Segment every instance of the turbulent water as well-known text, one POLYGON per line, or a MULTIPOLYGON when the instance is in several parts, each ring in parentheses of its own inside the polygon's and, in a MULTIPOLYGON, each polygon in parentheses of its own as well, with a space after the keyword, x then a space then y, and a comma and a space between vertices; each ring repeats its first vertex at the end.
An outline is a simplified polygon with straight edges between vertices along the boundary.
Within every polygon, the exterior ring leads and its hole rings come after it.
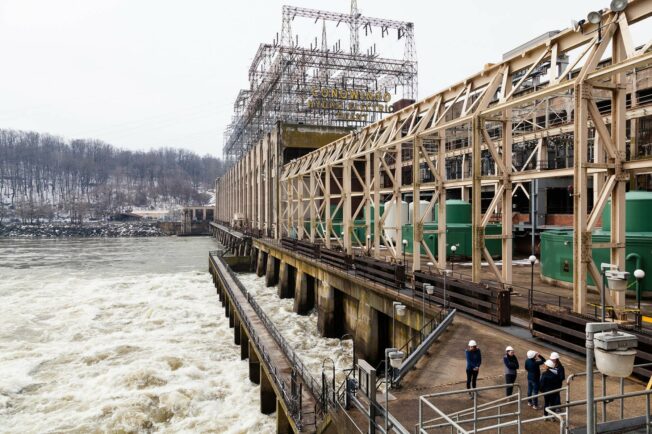
POLYGON ((344 370, 352 367, 352 342, 348 337, 344 340, 321 338, 317 326, 317 314, 316 309, 304 317, 293 312, 294 299, 279 299, 276 287, 265 288, 265 277, 259 277, 254 274, 248 273, 239 275, 241 281, 263 310, 276 326, 284 337, 300 357, 306 367, 317 381, 321 381, 322 365, 327 376, 331 379, 332 361, 336 368, 336 379, 338 386, 343 380, 345 375, 344 370))
POLYGON ((248 381, 248 362, 240 360, 239 348, 233 344, 233 335, 219 305, 207 268, 207 252, 216 247, 211 239, 142 238, 138 239, 21 240, 0 239, 0 432, 57 433, 114 432, 274 432, 275 417, 259 413, 259 388, 248 381))

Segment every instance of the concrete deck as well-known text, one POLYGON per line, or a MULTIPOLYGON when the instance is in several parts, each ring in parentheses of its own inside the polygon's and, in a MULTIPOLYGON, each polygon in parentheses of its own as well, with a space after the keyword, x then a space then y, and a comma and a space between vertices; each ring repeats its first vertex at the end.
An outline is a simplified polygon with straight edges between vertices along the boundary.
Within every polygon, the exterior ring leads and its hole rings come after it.
MULTIPOLYGON (((441 338, 432 346, 428 353, 406 377, 400 389, 391 392, 397 398, 389 403, 390 412, 398 417, 405 427, 412 430, 418 421, 418 400, 421 395, 464 389, 466 380, 464 351, 469 338, 477 341, 482 352, 483 361, 478 380, 478 387, 504 384, 503 366, 502 359, 506 345, 514 347, 521 366, 517 379, 523 397, 527 397, 527 384, 524 366, 527 350, 536 350, 547 358, 552 350, 559 352, 566 371, 566 376, 585 371, 584 358, 563 351, 539 340, 531 338, 528 331, 515 327, 500 328, 480 322, 463 315, 458 315, 441 338)), ((436 399, 432 402, 443 411, 451 412, 470 408, 473 404, 466 393, 456 396, 436 399)), ((559 424, 545 421, 530 424, 525 432, 554 433, 559 432, 559 424)), ((631 398, 625 405, 625 417, 644 414, 644 398, 635 403, 631 398)), ((572 382, 570 400, 585 399, 585 382, 581 377, 572 382)), ((504 396, 503 389, 482 393, 478 403, 482 404, 504 396)), ((571 422, 576 426, 584 426, 585 407, 578 407, 572 413, 571 422)), ((533 410, 524 402, 522 408, 524 419, 544 414, 542 410, 533 410)), ((645 385, 633 379, 626 381, 625 391, 643 390, 645 385)), ((618 393, 618 382, 613 379, 608 381, 608 393, 618 393)), ((620 403, 611 403, 607 410, 609 415, 615 416, 620 408, 620 403)), ((596 396, 600 395, 600 378, 596 376, 596 396)), ((434 418, 434 412, 428 411, 429 416, 434 418)), ((544 399, 539 399, 541 407, 544 399)), ((566 397, 562 393, 562 402, 566 397)), ((504 432, 516 432, 509 429, 504 432)))

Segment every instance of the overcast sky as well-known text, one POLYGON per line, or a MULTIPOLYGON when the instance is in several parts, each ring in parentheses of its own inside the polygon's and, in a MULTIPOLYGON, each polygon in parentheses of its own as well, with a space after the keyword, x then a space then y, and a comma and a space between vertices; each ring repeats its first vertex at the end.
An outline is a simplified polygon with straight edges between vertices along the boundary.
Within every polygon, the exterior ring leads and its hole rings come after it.
MULTIPOLYGON (((270 42, 281 29, 281 9, 284 4, 346 12, 350 9, 350 0, 243 0, 237 1, 189 0, 0 0, 0 127, 48 132, 70 138, 98 138, 117 146, 130 149, 147 149, 164 146, 183 147, 199 153, 221 156, 222 132, 230 118, 233 101, 239 89, 248 87, 246 72, 260 42, 270 42)), ((550 0, 534 2, 521 0, 476 0, 434 1, 358 0, 359 9, 366 15, 414 22, 419 69, 419 96, 424 97, 477 71, 486 63, 499 61, 503 53, 544 32, 568 27, 571 19, 582 19, 589 10, 608 7, 608 0, 550 0)))

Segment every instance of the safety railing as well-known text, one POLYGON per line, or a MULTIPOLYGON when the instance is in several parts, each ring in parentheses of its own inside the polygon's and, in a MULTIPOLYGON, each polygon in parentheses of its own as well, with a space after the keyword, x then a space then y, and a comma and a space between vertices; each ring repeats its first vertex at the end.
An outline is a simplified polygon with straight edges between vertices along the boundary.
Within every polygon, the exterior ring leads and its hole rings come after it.
MULTIPOLYGON (((580 420, 579 429, 586 420, 575 413, 571 413, 571 409, 588 405, 587 399, 570 401, 570 393, 573 380, 587 374, 580 373, 569 376, 566 387, 522 398, 518 384, 513 384, 516 394, 478 405, 477 398, 479 392, 504 389, 507 384, 443 392, 421 396, 419 400, 419 421, 415 427, 418 434, 425 434, 446 428, 458 433, 500 432, 506 428, 516 428, 517 432, 521 433, 524 425, 553 418, 559 423, 559 433, 568 433, 573 427, 570 422, 580 420), (565 402, 545 408, 545 415, 525 418, 521 411, 523 401, 544 397, 553 393, 565 394, 566 398, 565 402), (459 411, 446 413, 430 401, 439 398, 447 398, 447 405, 450 405, 450 396, 472 393, 473 406, 459 411), (435 417, 427 418, 425 410, 430 410, 435 413, 435 417), (507 411, 503 411, 504 407, 510 407, 507 411)), ((622 385, 618 394, 606 395, 594 398, 593 404, 596 408, 602 406, 604 414, 601 423, 603 427, 620 432, 624 432, 629 429, 645 428, 647 434, 652 431, 651 405, 652 390, 643 390, 625 393, 622 385), (620 412, 611 421, 606 415, 606 404, 620 400, 620 412), (638 410, 643 402, 641 398, 645 399, 643 409, 638 415, 625 417, 625 400, 632 400, 632 409, 638 410)), ((594 411, 596 418, 596 426, 599 426, 597 419, 598 412, 594 411)))
POLYGON ((545 420, 555 417, 563 423, 567 420, 567 412, 555 413, 560 409, 556 407, 550 407, 546 409, 546 414, 534 417, 524 418, 522 411, 522 402, 529 400, 567 391, 566 387, 526 397, 522 397, 520 386, 515 383, 489 386, 472 389, 464 389, 424 395, 419 398, 419 421, 416 425, 416 431, 420 434, 426 434, 434 430, 439 430, 450 427, 451 432, 465 433, 494 432, 501 433, 503 429, 515 427, 518 433, 522 432, 523 425, 545 420), (456 395, 464 395, 470 393, 474 402, 472 406, 456 412, 446 413, 429 401, 438 398, 447 398, 447 400, 456 395), (515 393, 483 404, 478 404, 478 393, 496 390, 502 391, 508 386, 514 388, 515 393), (436 417, 427 419, 425 412, 426 408, 435 413, 436 417), (469 425, 472 428, 464 428, 469 425))
MULTIPOLYGON (((625 418, 625 397, 624 399, 625 391, 625 383, 627 379, 622 377, 618 379, 619 394, 623 396, 623 398, 618 399, 620 402, 618 416, 621 420, 625 418)), ((574 373, 568 376, 566 380, 568 391, 566 398, 566 403, 570 403, 570 395, 572 390, 572 386, 575 380, 587 376, 587 372, 582 372, 578 373, 574 373)), ((601 390, 602 396, 606 396, 607 383, 610 377, 603 375, 596 369, 593 374, 599 374, 601 378, 601 390)), ((607 400, 601 400, 602 407, 601 420, 604 423, 608 421, 607 405, 612 402, 607 400)), ((652 370, 652 363, 643 363, 634 365, 634 368, 645 368, 648 370, 652 370)), ((597 418, 598 411, 594 412, 597 418)))
MULTIPOLYGON (((630 399, 634 400, 634 405, 641 403, 641 398, 645 398, 645 412, 639 416, 628 418, 621 418, 610 422, 606 421, 602 423, 603 429, 596 421, 595 426, 601 430, 598 432, 631 432, 636 429, 645 428, 645 433, 650 434, 652 430, 651 406, 652 396, 652 390, 646 388, 646 390, 603 396, 594 398, 592 404, 596 407, 602 404, 612 402, 618 400, 625 400, 630 399)), ((552 416, 556 417, 560 424, 560 433, 569 433, 570 427, 569 410, 574 407, 588 406, 588 401, 585 399, 563 403, 559 405, 549 407, 546 411, 552 416)))
MULTIPOLYGON (((236 309, 240 315, 240 319, 245 325, 249 333, 249 338, 255 344, 267 366, 272 379, 281 393, 283 399, 288 409, 289 414, 299 429, 303 427, 304 423, 301 405, 301 393, 297 394, 295 388, 281 377, 275 364, 272 360, 269 351, 256 331, 245 311, 235 295, 231 292, 231 288, 227 285, 223 285, 225 289, 229 294, 232 301, 236 309)), ((220 254, 215 255, 211 251, 209 257, 215 268, 219 273, 219 267, 215 261, 219 261, 229 274, 233 277, 233 273, 220 254)), ((313 423, 316 427, 317 422, 316 417, 313 423)), ((235 279, 236 284, 240 283, 235 279)))
MULTIPOLYGON (((404 352, 406 356, 402 366, 393 373, 392 384, 396 385, 400 383, 401 379, 413 368, 429 347, 445 330, 452 321, 457 311, 456 309, 442 309, 403 345, 398 350, 404 352)), ((381 372, 386 373, 385 366, 385 360, 381 360, 376 367, 377 372, 381 372)), ((376 384, 377 389, 383 383, 384 379, 379 377, 376 384)))
MULTIPOLYGON (((429 324, 434 325, 434 329, 431 328, 429 333, 425 334, 423 329, 416 335, 420 337, 418 344, 409 351, 406 351, 407 356, 393 379, 397 385, 404 377, 416 364, 434 342, 446 329, 452 322, 457 310, 453 309, 451 310, 441 310, 438 314, 429 324)), ((399 350, 403 351, 408 350, 407 343, 399 350)))
POLYGON ((315 407, 315 414, 317 418, 321 418, 322 414, 322 409, 327 408, 322 401, 322 390, 321 385, 310 373, 297 354, 276 327, 254 298, 244 286, 238 277, 222 258, 217 257, 224 264, 227 271, 260 319, 267 330, 274 339, 287 359, 290 361, 294 370, 300 377, 317 403, 315 407))

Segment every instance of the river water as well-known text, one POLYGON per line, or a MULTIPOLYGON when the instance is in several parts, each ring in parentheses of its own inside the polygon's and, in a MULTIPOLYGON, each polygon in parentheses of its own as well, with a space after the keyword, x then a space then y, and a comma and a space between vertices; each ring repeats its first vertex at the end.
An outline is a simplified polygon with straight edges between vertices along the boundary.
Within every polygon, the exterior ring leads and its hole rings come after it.
POLYGON ((207 253, 217 245, 209 238, 142 238, 138 239, 22 240, 0 238, 0 433, 174 432, 274 432, 275 417, 259 413, 259 388, 248 380, 248 361, 242 361, 207 270, 207 253))
POLYGON ((241 281, 263 310, 276 326, 289 344, 297 353, 315 380, 321 381, 322 366, 328 379, 332 378, 332 365, 336 367, 336 387, 341 384, 345 377, 345 369, 350 369, 352 365, 352 342, 348 336, 343 340, 331 338, 321 338, 317 326, 317 312, 314 308, 308 315, 302 316, 293 312, 294 299, 289 298, 280 300, 277 294, 277 287, 265 287, 265 277, 259 277, 254 273, 239 274, 241 281))

